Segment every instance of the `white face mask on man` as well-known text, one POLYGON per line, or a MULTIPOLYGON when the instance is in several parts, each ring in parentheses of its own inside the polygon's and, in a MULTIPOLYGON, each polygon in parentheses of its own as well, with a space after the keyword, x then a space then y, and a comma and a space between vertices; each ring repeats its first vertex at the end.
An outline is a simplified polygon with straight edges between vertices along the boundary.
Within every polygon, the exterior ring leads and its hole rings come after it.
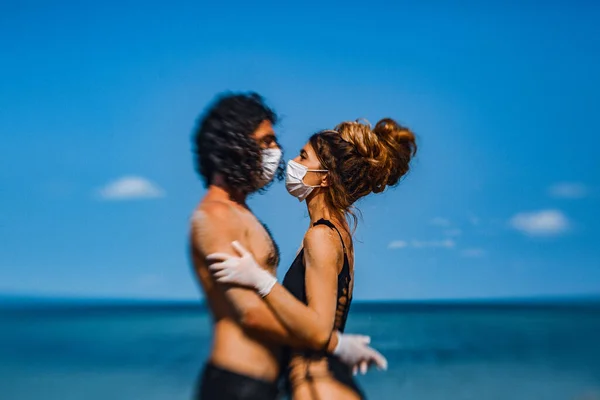
POLYGON ((305 166, 292 160, 290 160, 287 165, 286 174, 286 188, 291 195, 297 198, 302 202, 308 197, 315 187, 321 187, 321 185, 310 186, 304 183, 303 179, 308 172, 328 172, 328 170, 315 170, 309 169, 305 166))
POLYGON ((277 172, 280 162, 282 155, 282 151, 278 148, 269 148, 261 151, 262 171, 262 178, 260 184, 261 188, 267 185, 275 176, 277 172))

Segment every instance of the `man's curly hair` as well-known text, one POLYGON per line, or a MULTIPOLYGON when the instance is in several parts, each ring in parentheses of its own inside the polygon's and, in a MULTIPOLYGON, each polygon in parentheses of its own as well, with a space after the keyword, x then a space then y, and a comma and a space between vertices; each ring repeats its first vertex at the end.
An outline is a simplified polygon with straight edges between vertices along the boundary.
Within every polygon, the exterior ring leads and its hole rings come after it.
POLYGON ((275 125, 277 121, 277 116, 273 110, 266 105, 262 97, 256 93, 238 94, 227 93, 218 96, 201 118, 193 136, 194 153, 196 161, 196 169, 201 176, 206 186, 211 185, 216 174, 220 174, 228 186, 247 194, 255 191, 260 188, 262 174, 261 149, 252 136, 261 123, 266 120, 275 125))

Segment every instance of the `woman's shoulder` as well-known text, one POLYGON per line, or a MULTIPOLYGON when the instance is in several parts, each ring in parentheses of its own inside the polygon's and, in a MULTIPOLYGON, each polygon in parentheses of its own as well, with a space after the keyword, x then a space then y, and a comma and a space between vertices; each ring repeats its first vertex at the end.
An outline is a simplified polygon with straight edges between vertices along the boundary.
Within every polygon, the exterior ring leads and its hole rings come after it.
POLYGON ((303 243, 304 251, 314 256, 321 258, 337 258, 343 254, 343 245, 340 236, 336 230, 324 224, 316 224, 309 229, 305 235, 303 243))

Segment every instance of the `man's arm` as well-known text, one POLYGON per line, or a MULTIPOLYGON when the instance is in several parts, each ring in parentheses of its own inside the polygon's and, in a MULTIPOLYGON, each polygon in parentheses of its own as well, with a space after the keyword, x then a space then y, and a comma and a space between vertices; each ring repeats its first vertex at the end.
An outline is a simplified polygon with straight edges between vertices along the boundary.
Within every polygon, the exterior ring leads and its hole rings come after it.
MULTIPOLYGON (((254 290, 215 282, 233 308, 237 321, 248 334, 255 335, 282 344, 304 348, 322 348, 322 343, 305 339, 301 339, 290 333, 273 313, 265 302, 254 290)), ((202 257, 215 252, 223 252, 230 253, 234 251, 231 245, 232 241, 237 241, 247 246, 244 229, 240 225, 235 210, 228 204, 216 202, 204 205, 202 210, 196 212, 192 224, 192 244, 195 250, 202 257)), ((333 348, 336 343, 331 343, 333 348)))

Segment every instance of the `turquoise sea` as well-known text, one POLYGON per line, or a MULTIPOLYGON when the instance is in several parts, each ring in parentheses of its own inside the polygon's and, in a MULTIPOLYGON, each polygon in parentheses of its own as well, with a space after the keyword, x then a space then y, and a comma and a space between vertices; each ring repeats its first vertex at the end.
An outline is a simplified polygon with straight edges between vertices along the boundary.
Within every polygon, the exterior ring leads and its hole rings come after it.
MULTIPOLYGON (((349 317, 348 331, 371 334, 374 345, 389 358, 388 372, 373 371, 358 380, 370 399, 395 399, 450 400, 455 399, 600 400, 600 306, 599 302, 543 303, 511 302, 447 303, 354 303, 349 317)), ((88 400, 111 399, 178 400, 189 399, 195 382, 210 345, 210 318, 201 305, 190 303, 113 303, 30 302, 10 301, 0 306, 0 400, 88 400)))

